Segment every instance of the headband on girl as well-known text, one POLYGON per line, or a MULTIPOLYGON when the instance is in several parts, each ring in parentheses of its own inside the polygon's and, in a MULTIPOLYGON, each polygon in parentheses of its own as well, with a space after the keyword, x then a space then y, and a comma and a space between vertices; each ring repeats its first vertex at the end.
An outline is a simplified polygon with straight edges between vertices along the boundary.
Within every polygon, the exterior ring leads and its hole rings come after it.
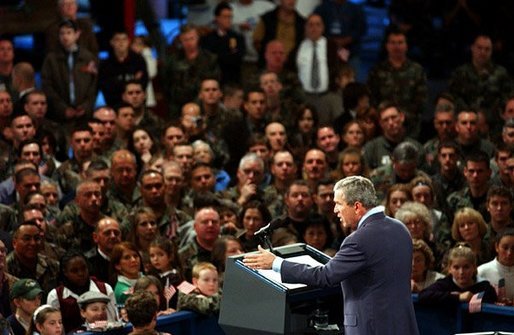
POLYGON ((39 307, 34 311, 33 318, 34 322, 36 322, 37 315, 43 310, 48 308, 52 308, 54 307, 48 304, 44 304, 39 307))

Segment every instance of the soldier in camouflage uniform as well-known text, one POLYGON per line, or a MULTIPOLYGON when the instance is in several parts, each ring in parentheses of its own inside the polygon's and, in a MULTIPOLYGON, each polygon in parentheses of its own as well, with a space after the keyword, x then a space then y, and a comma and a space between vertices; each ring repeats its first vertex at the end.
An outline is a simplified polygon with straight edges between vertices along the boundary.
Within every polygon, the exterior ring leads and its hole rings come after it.
POLYGON ((222 93, 220 89, 218 81, 214 79, 206 79, 201 82, 198 98, 201 114, 205 119, 206 124, 204 133, 202 137, 208 142, 215 154, 214 166, 221 167, 225 165, 229 158, 228 147, 226 143, 227 134, 226 129, 228 125, 241 122, 242 116, 238 111, 231 111, 226 109, 222 103, 222 93))
POLYGON ((1 144, 5 143, 7 145, 0 147, 2 150, 1 157, 2 155, 0 166, 3 170, 0 170, 0 178, 1 176, 3 181, 13 173, 13 168, 17 158, 17 151, 21 142, 34 138, 36 131, 34 124, 30 116, 23 112, 18 113, 14 113, 11 117, 10 125, 11 135, 10 141, 1 141, 4 138, 0 139, 1 144))
MULTIPOLYGON (((87 179, 95 181, 100 185, 102 198, 100 205, 100 211, 102 215, 114 218, 120 222, 126 219, 129 212, 125 206, 120 202, 111 197, 108 191, 111 183, 111 175, 109 167, 105 161, 101 159, 95 159, 89 165, 85 173, 87 179)), ((60 214, 59 219, 61 223, 68 222, 73 222, 77 220, 80 215, 80 209, 76 202, 69 202, 64 208, 60 214)))
POLYGON ((31 221, 37 224, 41 228, 43 235, 41 253, 46 256, 58 262, 64 254, 65 250, 56 244, 56 231, 55 226, 48 223, 44 216, 44 213, 40 206, 36 204, 26 204, 21 211, 19 220, 20 222, 31 221))
POLYGON ((95 119, 99 120, 104 124, 105 128, 105 134, 103 140, 103 157, 109 160, 114 151, 121 149, 116 141, 117 136, 116 125, 116 114, 114 110, 110 107, 104 106, 106 107, 101 107, 94 111, 93 116, 95 119))
POLYGON ((278 151, 273 156, 271 164, 271 173, 273 177, 273 182, 264 189, 264 194, 263 198, 264 202, 271 214, 273 218, 280 216, 286 213, 286 209, 284 201, 284 195, 290 183, 296 179, 297 167, 292 154, 288 151, 278 151))
POLYGON ((423 145, 425 152, 425 159, 430 172, 435 173, 437 165, 437 155, 439 143, 442 141, 446 141, 454 138, 455 130, 455 112, 453 104, 449 99, 454 99, 447 95, 440 95, 436 103, 433 125, 437 133, 436 137, 429 140, 423 145))
POLYGON ((127 150, 122 149, 114 152, 111 158, 111 171, 112 181, 108 196, 111 200, 115 200, 121 203, 129 211, 131 210, 140 198, 139 188, 137 186, 137 167, 135 155, 127 150))
POLYGON ((93 132, 90 126, 87 123, 76 126, 71 132, 70 143, 73 153, 73 158, 63 163, 57 170, 58 179, 61 189, 64 194, 68 194, 75 189, 82 178, 81 173, 84 171, 85 165, 91 161, 93 157, 93 132))
POLYGON ((150 207, 156 216, 157 226, 161 235, 171 239, 175 239, 178 244, 178 228, 183 224, 190 221, 190 217, 183 212, 178 210, 171 206, 167 206, 165 200, 165 185, 163 176, 160 172, 153 170, 147 170, 142 175, 140 179, 141 189, 141 199, 137 207, 133 209, 133 213, 137 212, 139 208, 146 207, 150 207))
POLYGON ((514 88, 512 80, 504 67, 494 64, 491 59, 493 47, 493 44, 490 37, 485 35, 478 35, 471 47, 471 53, 472 57, 471 62, 463 65, 459 67, 453 72, 449 81, 449 90, 463 107, 475 108, 480 107, 484 108, 487 116, 497 118, 496 111, 514 88))
POLYGON ((240 161, 239 167, 237 171, 237 184, 223 193, 223 197, 241 206, 251 200, 258 200, 262 201, 263 195, 260 186, 264 176, 264 161, 254 153, 247 153, 240 161))
POLYGON ((86 252, 94 246, 92 235, 95 229, 97 223, 103 216, 100 211, 100 207, 102 195, 100 185, 93 181, 83 181, 77 187, 75 202, 79 209, 78 215, 69 221, 65 221, 67 212, 63 211, 57 219, 57 227, 58 231, 57 236, 58 243, 65 249, 74 248, 83 252, 86 252))
POLYGON ((190 281, 192 277, 192 270, 195 265, 200 262, 209 262, 211 258, 211 254, 214 244, 220 233, 221 227, 221 223, 219 215, 217 211, 211 207, 205 207, 197 211, 195 216, 194 227, 196 234, 195 239, 190 243, 179 250, 179 258, 182 263, 186 279, 190 281))
MULTIPOLYGON (((11 207, 14 211, 17 218, 25 203, 25 199, 30 192, 34 192, 39 191, 40 188, 41 178, 37 171, 32 167, 27 167, 21 169, 15 173, 15 187, 18 201, 11 205, 11 207)), ((14 229, 14 225, 16 221, 11 224, 14 229)))
POLYGON ((52 289, 58 286, 59 263, 41 254, 40 251, 42 244, 41 230, 35 223, 30 222, 23 223, 14 231, 13 238, 13 251, 7 257, 6 263, 7 267, 7 272, 19 278, 28 278, 35 279, 40 285, 45 292, 45 296, 52 289))
POLYGON ((399 183, 408 183, 415 177, 422 176, 429 178, 427 174, 420 170, 416 169, 418 158, 417 150, 416 146, 409 142, 402 142, 396 146, 392 154, 392 162, 389 164, 378 168, 372 171, 370 178, 375 187, 378 199, 381 200, 385 199, 388 189, 393 185, 399 183))
POLYGON ((404 33, 398 30, 390 30, 386 37, 386 41, 387 59, 375 66, 369 74, 367 83, 371 91, 375 106, 386 100, 393 101, 406 113, 406 127, 409 136, 416 138, 420 130, 420 122, 427 99, 428 91, 426 75, 423 67, 419 64, 408 59, 407 54, 408 47, 406 37, 404 33))
POLYGON ((169 55, 165 61, 163 75, 164 90, 170 104, 170 112, 169 119, 175 119, 179 114, 180 108, 186 103, 194 100, 200 87, 201 80, 206 77, 219 79, 220 75, 220 71, 217 62, 217 57, 211 53, 199 47, 199 36, 196 28, 189 25, 181 26, 181 32, 177 39, 182 46, 182 49, 169 55))
POLYGON ((495 147, 493 143, 486 139, 480 137, 478 126, 478 121, 479 117, 477 112, 471 109, 463 109, 458 112, 455 128, 457 135, 455 140, 459 145, 461 153, 464 157, 477 151, 482 151, 486 153, 490 159, 494 157, 495 147))
POLYGON ((490 186, 490 178, 492 172, 490 168, 488 156, 483 152, 479 151, 465 158, 464 174, 466 181, 466 186, 461 190, 451 193, 447 198, 447 203, 452 214, 454 214, 456 210, 465 207, 470 207, 480 212, 487 223, 490 217, 486 207, 486 200, 487 192, 490 186))
POLYGON ((259 84, 266 96, 266 103, 267 113, 266 117, 269 122, 281 122, 286 128, 287 132, 291 135, 296 128, 294 114, 300 104, 304 102, 303 92, 300 84, 297 94, 283 87, 281 76, 274 72, 266 71, 259 75, 259 84))
POLYGON ((383 134, 366 143, 363 149, 365 162, 370 169, 374 169, 389 164, 391 160, 390 156, 394 149, 399 143, 407 141, 414 144, 416 146, 419 156, 418 167, 422 167, 424 164, 424 154, 422 145, 418 142, 410 137, 406 136, 404 125, 405 117, 404 113, 398 109, 396 104, 389 102, 384 102, 378 106, 379 116, 379 121, 383 134))

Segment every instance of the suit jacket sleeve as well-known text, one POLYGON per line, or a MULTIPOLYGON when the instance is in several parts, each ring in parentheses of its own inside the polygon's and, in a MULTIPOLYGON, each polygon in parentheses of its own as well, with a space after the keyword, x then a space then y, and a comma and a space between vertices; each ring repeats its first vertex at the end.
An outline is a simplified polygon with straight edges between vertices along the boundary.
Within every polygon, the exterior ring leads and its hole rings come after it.
POLYGON ((328 263, 323 266, 314 267, 310 267, 306 265, 290 262, 286 260, 282 264, 281 271, 282 281, 290 283, 303 283, 311 286, 328 287, 335 286, 353 274, 361 271, 367 264, 367 259, 365 254, 359 247, 358 242, 348 237, 337 253, 328 263))

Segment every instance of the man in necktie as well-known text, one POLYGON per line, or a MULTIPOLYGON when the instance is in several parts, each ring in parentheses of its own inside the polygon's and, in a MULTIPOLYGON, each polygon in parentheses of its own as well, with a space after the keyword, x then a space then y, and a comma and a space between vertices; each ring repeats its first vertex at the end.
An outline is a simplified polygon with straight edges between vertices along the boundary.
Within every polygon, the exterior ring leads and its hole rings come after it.
POLYGON ((300 45, 296 57, 296 62, 299 78, 307 97, 307 101, 316 106, 320 103, 320 98, 324 96, 329 90, 329 86, 330 70, 335 68, 339 62, 336 45, 323 36, 324 30, 324 24, 322 18, 316 14, 312 14, 307 19, 305 27, 305 38, 300 45))

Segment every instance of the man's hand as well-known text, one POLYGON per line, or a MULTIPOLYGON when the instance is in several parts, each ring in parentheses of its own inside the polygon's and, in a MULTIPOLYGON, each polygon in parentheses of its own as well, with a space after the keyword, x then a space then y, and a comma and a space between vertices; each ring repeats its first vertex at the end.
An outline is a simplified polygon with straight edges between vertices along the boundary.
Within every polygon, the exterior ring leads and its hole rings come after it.
POLYGON ((274 254, 264 249, 259 245, 258 248, 259 253, 249 254, 245 255, 243 262, 247 266, 253 269, 271 269, 273 262, 276 257, 274 254))

